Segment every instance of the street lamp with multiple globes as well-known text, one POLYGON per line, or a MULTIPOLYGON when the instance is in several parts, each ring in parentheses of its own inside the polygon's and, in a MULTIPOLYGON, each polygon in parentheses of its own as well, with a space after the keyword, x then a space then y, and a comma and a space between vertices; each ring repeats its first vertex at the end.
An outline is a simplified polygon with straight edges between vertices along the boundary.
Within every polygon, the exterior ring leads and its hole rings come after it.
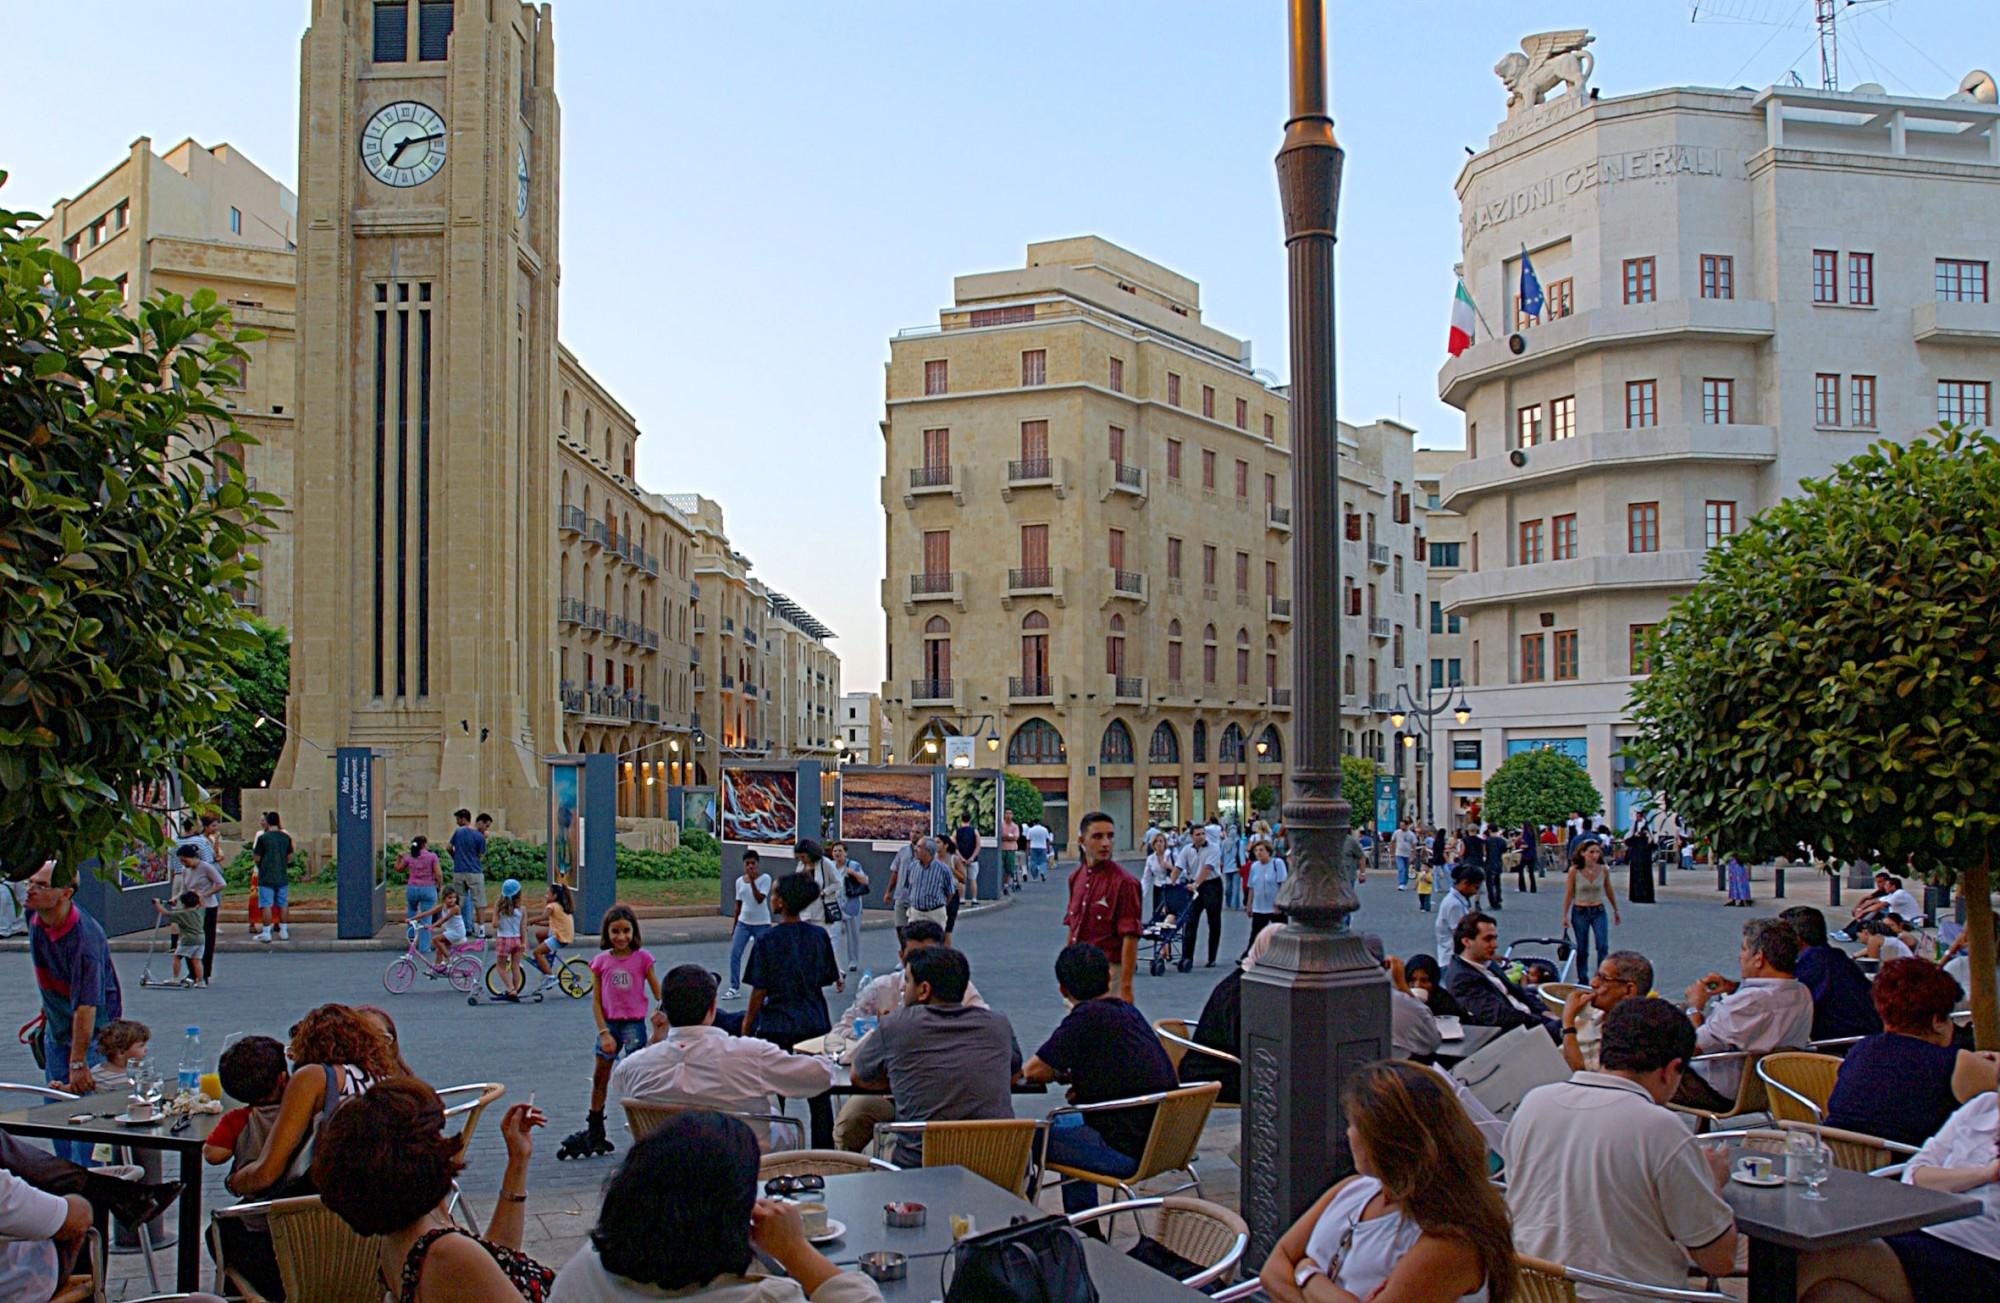
MULTIPOLYGON (((1472 713, 1460 684, 1427 687, 1424 703, 1420 705, 1406 683, 1398 683, 1398 692, 1402 703, 1390 715, 1391 726, 1398 731, 1406 747, 1413 746, 1416 734, 1401 733, 1407 719, 1414 717, 1417 730, 1424 738, 1424 754, 1434 768, 1438 760, 1431 720, 1448 710, 1452 711, 1457 724, 1464 725, 1472 713), (1455 705, 1450 699, 1454 690, 1459 694, 1455 705)), ((1430 783, 1424 783, 1418 794, 1425 824, 1430 825, 1434 817, 1430 795, 1430 783)))

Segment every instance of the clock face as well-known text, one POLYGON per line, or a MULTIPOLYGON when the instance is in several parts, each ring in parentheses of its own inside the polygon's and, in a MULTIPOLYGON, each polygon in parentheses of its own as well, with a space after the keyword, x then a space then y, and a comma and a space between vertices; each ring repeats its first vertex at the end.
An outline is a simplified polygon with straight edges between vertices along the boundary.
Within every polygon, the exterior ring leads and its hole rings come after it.
POLYGON ((524 218, 528 209, 529 197, 529 177, 528 158, 524 145, 517 145, 517 182, 516 203, 517 217, 524 218))
POLYGON ((440 115, 427 105, 413 101, 399 101, 384 106, 371 117, 362 132, 360 143, 362 161, 371 175, 386 185, 406 189, 423 183, 439 173, 446 160, 446 126, 440 115))

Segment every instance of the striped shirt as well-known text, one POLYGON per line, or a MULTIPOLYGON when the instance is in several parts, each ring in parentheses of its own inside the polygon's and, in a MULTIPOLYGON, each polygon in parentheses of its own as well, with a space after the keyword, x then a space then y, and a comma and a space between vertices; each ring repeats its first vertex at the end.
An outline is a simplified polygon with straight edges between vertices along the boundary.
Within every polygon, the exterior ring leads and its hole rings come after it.
POLYGON ((945 908, 952 889, 954 875, 941 857, 934 857, 928 865, 917 863, 912 866, 909 905, 913 910, 928 911, 945 908))

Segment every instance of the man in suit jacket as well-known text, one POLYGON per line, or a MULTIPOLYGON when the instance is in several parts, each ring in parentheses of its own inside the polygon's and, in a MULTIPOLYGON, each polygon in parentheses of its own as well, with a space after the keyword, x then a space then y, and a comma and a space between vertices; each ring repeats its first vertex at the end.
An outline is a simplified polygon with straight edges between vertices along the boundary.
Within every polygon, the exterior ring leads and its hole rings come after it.
POLYGON ((1456 952, 1444 976, 1447 990, 1464 1008, 1463 1022, 1509 1029, 1533 1024, 1543 1027, 1554 1041, 1561 1041, 1561 1024, 1538 1007, 1537 997, 1531 996, 1496 970, 1492 963, 1497 949, 1497 925, 1489 915, 1475 911, 1461 919, 1452 933, 1456 952))

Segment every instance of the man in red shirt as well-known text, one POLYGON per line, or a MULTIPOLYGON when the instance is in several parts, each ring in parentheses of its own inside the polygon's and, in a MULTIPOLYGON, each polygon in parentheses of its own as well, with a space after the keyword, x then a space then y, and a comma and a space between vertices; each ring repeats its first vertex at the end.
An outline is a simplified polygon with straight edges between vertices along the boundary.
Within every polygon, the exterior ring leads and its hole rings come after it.
POLYGON ((1133 984, 1141 926, 1141 893, 1138 881, 1111 858, 1116 832, 1110 816, 1100 812, 1085 814, 1078 829, 1083 861, 1069 880, 1069 904, 1064 920, 1068 933, 1068 944, 1090 944, 1103 951, 1111 967, 1111 988, 1126 1004, 1134 1003, 1133 984))

